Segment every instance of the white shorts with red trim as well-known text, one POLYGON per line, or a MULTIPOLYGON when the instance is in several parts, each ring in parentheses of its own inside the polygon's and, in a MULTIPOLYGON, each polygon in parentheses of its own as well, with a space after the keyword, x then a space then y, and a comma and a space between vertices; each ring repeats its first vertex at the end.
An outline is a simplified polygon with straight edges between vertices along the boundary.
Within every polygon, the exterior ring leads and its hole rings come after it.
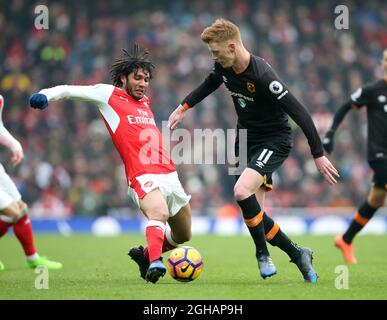
POLYGON ((191 196, 186 194, 179 180, 177 172, 167 173, 169 174, 146 174, 139 176, 132 180, 131 184, 128 189, 128 197, 133 200, 140 209, 139 200, 143 198, 151 191, 157 188, 160 190, 166 200, 169 210, 169 216, 171 217, 177 214, 181 208, 189 203, 191 196))
POLYGON ((12 203, 21 200, 21 196, 15 184, 5 171, 4 167, 0 164, 0 210, 4 209, 10 205, 12 203))

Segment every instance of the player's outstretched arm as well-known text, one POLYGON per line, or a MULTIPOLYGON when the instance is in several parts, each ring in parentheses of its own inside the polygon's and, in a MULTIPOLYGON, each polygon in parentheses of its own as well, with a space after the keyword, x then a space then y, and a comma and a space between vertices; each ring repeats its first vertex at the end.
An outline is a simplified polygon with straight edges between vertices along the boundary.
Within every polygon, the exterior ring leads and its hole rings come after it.
POLYGON ((42 90, 38 93, 34 93, 30 98, 30 107, 37 109, 44 109, 48 106, 48 102, 52 100, 68 99, 88 101, 97 104, 97 105, 107 103, 114 89, 113 85, 102 84, 98 84, 93 86, 82 86, 62 85, 42 90))
POLYGON ((171 114, 168 120, 168 126, 171 130, 175 129, 178 124, 182 121, 185 115, 186 110, 193 107, 218 88, 223 82, 222 78, 215 74, 215 66, 214 69, 200 85, 185 97, 181 103, 171 114))
POLYGON ((267 66, 266 70, 260 78, 261 81, 264 88, 268 88, 267 90, 273 100, 280 104, 281 108, 300 126, 308 140, 315 163, 318 170, 330 184, 337 184, 336 180, 339 176, 338 171, 324 155, 321 141, 313 121, 308 111, 292 94, 273 71, 270 66, 267 66))
POLYGON ((336 184, 337 182, 336 178, 340 177, 340 176, 337 170, 332 164, 327 157, 323 156, 316 158, 314 158, 315 164, 318 170, 331 185, 336 184))
POLYGON ((276 104, 280 106, 284 112, 288 114, 302 130, 308 140, 311 151, 311 153, 315 159, 324 155, 323 147, 318 133, 311 116, 308 111, 296 98, 269 65, 265 62, 260 66, 262 70, 260 72, 259 77, 260 85, 266 92, 268 97, 272 100, 273 104, 276 104))
POLYGON ((335 133, 338 127, 341 123, 343 120, 345 116, 351 108, 352 102, 348 101, 340 107, 337 111, 334 116, 333 122, 330 129, 326 134, 323 140, 323 147, 325 151, 329 154, 333 151, 334 144, 333 142, 335 133))

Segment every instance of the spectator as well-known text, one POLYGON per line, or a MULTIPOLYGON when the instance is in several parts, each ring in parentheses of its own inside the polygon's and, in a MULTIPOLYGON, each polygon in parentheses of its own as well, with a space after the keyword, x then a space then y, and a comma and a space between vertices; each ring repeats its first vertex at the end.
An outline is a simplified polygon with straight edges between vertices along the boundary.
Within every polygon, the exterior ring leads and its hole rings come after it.
MULTIPOLYGON (((149 47, 158 66, 152 88, 153 110, 159 125, 189 90, 202 80, 203 73, 212 63, 206 49, 201 45, 199 33, 217 17, 229 18, 240 24, 250 50, 265 58, 285 81, 296 96, 308 106, 321 134, 327 130, 334 107, 362 83, 372 80, 377 73, 379 55, 387 42, 387 13, 384 1, 371 0, 374 6, 360 0, 351 1, 350 31, 335 31, 333 21, 335 1, 315 2, 295 1, 290 5, 280 0, 267 1, 245 0, 209 1, 197 0, 181 4, 180 0, 158 1, 139 0, 107 2, 103 0, 86 0, 68 5, 64 0, 53 0, 47 4, 50 14, 49 30, 37 30, 33 27, 35 2, 26 0, 10 1, 0 0, 0 62, 0 89, 10 107, 4 120, 26 148, 26 161, 15 175, 28 202, 35 202, 34 208, 62 202, 63 214, 104 214, 108 208, 128 206, 124 192, 119 191, 123 183, 116 171, 119 161, 112 145, 106 138, 107 132, 101 131, 97 111, 81 102, 63 102, 67 108, 53 108, 44 113, 32 113, 27 109, 28 95, 40 88, 59 83, 82 84, 111 81, 106 77, 107 63, 123 49, 136 40, 142 46, 149 47), (45 174, 36 179, 37 170, 45 174), (53 195, 49 192, 61 189, 53 195)), ((272 206, 302 206, 355 205, 366 192, 367 185, 355 170, 346 170, 355 166, 361 171, 369 170, 358 154, 364 154, 365 116, 351 114, 343 125, 348 127, 336 137, 336 162, 342 174, 340 192, 318 182, 319 177, 310 164, 306 142, 298 128, 293 131, 294 148, 289 158, 274 178, 278 196, 272 206), (302 197, 297 190, 307 189, 308 197, 302 197)), ((216 214, 217 210, 210 209, 224 207, 233 202, 232 190, 233 178, 227 175, 224 165, 182 165, 176 167, 183 183, 193 195, 192 209, 199 214, 216 214)), ((236 120, 231 99, 220 91, 205 101, 185 123, 188 128, 212 128, 233 129, 236 120)), ((50 214, 55 215, 58 211, 57 206, 50 214)))

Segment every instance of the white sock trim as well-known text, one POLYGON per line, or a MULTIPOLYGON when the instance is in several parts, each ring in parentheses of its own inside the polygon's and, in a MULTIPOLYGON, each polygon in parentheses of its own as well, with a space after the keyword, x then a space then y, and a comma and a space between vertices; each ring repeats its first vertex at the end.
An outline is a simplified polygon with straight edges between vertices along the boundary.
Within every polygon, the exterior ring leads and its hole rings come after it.
POLYGON ((171 230, 169 226, 168 225, 165 232, 165 236, 168 242, 172 245, 176 247, 180 244, 177 243, 173 240, 171 230))
POLYGON ((10 218, 10 217, 4 215, 0 215, 0 220, 7 223, 14 223, 15 221, 15 219, 14 218, 10 218))
POLYGON ((37 260, 39 257, 39 256, 36 252, 35 254, 28 256, 26 256, 26 258, 28 261, 32 261, 32 262, 37 260))
POLYGON ((5 222, 8 223, 14 224, 16 223, 22 218, 26 215, 27 215, 28 211, 26 207, 25 209, 21 210, 19 214, 16 218, 12 218, 4 215, 0 215, 0 220, 5 222))
POLYGON ((146 225, 146 229, 148 227, 157 226, 155 227, 160 227, 163 231, 164 232, 165 232, 166 226, 166 224, 158 220, 149 220, 146 225))

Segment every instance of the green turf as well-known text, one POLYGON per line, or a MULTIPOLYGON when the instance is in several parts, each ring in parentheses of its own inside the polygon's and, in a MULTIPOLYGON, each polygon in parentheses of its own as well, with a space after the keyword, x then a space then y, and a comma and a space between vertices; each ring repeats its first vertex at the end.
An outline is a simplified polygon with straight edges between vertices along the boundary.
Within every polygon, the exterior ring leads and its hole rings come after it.
POLYGON ((0 240, 0 259, 4 264, 6 269, 0 273, 0 299, 180 299, 201 299, 210 300, 235 299, 387 299, 387 253, 385 248, 387 236, 359 236, 356 240, 358 264, 349 267, 349 289, 335 289, 335 278, 339 276, 335 271, 335 267, 342 264, 341 254, 332 244, 332 236, 311 236, 293 237, 297 243, 313 248, 315 255, 315 268, 319 275, 319 281, 316 285, 304 283, 300 273, 294 264, 289 263, 289 258, 278 249, 269 246, 273 260, 277 266, 278 274, 271 278, 264 280, 260 278, 255 260, 252 241, 247 237, 195 236, 190 245, 195 247, 203 254, 204 268, 200 278, 190 283, 179 283, 167 275, 156 284, 146 283, 139 276, 137 267, 126 255, 129 247, 144 242, 144 236, 129 234, 111 238, 98 238, 88 235, 79 235, 67 237, 56 235, 37 235, 36 242, 40 253, 64 264, 64 270, 49 272, 49 290, 35 289, 35 277, 39 275, 24 267, 24 258, 17 240, 9 234, 0 240))

